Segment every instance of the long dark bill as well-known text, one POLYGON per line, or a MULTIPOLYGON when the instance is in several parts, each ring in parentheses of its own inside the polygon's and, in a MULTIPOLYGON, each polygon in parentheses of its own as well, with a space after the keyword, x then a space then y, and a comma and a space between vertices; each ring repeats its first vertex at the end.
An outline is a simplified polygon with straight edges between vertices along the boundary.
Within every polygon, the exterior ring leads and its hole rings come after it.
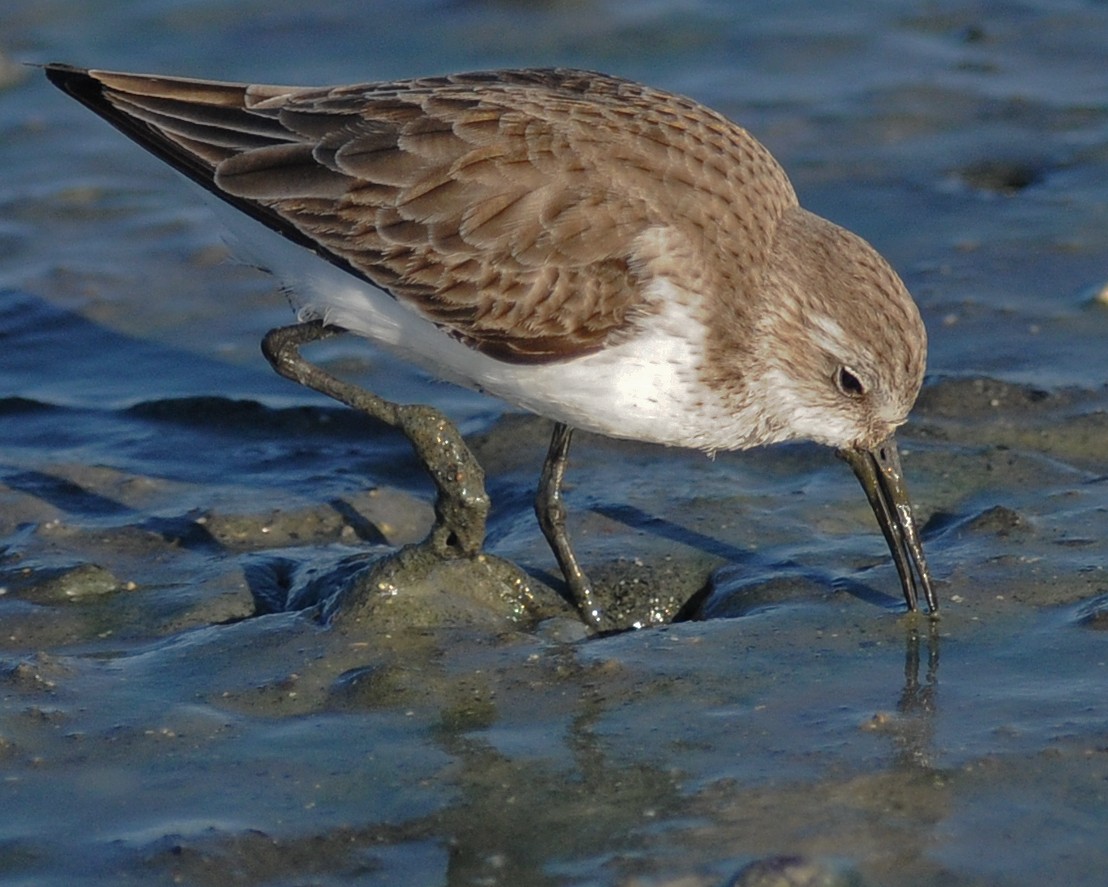
POLYGON ((890 549, 901 581, 905 599, 909 610, 915 611, 921 591, 931 613, 937 612, 938 605, 913 516, 908 492, 904 480, 895 438, 891 437, 872 449, 844 448, 838 452, 851 466, 865 492, 890 549))

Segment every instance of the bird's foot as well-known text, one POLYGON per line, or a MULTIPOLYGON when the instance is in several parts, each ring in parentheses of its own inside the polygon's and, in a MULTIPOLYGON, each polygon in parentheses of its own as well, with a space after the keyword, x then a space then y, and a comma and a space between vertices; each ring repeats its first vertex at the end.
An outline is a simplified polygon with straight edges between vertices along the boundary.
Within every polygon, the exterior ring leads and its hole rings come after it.
POLYGON ((442 557, 465 557, 477 555, 483 547, 490 502, 484 486, 484 473, 454 424, 439 411, 430 406, 396 404, 335 377, 303 358, 298 349, 304 345, 324 340, 343 331, 318 320, 272 329, 263 339, 262 352, 279 374, 400 430, 408 439, 436 487, 435 523, 423 544, 442 557))

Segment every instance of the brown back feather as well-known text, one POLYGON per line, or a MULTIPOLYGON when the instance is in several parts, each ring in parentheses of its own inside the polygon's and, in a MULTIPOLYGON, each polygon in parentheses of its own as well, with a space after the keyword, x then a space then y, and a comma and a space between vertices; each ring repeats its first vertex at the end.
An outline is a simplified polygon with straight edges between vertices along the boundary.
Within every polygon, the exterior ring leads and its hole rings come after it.
MULTIPOLYGON (((509 361, 544 362, 587 353, 633 331, 636 317, 652 309, 644 300, 645 284, 666 265, 637 253, 637 238, 652 227, 676 229, 705 267, 756 267, 770 242, 777 216, 796 201, 786 178, 767 151, 736 125, 691 101, 603 75, 565 70, 511 71, 322 89, 249 86, 49 67, 50 78, 147 147, 217 194, 289 237, 385 290, 479 350, 509 361)), ((753 289, 749 281, 704 281, 709 285, 753 289)))

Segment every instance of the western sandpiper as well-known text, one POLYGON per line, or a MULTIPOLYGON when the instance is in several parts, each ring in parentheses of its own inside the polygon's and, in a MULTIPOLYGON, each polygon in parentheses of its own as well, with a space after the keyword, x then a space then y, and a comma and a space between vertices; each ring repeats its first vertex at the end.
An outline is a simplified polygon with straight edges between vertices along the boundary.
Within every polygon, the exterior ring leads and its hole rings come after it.
POLYGON ((299 310, 299 324, 270 332, 263 347, 277 371, 403 428, 438 485, 438 541, 443 550, 471 554, 481 549, 487 502, 464 445, 450 423, 428 407, 392 405, 326 374, 300 356, 299 346, 339 331, 355 332, 447 380, 478 389, 556 421, 535 508, 579 612, 595 627, 604 617, 569 542, 561 489, 573 429, 712 452, 804 439, 834 447, 849 462, 864 488, 894 558, 909 609, 923 594, 932 613, 938 608, 902 475, 894 434, 917 398, 925 367, 926 334, 918 309, 895 272, 865 240, 801 208, 786 174, 765 147, 734 122, 690 99, 598 73, 555 69, 503 71, 324 88, 253 85, 47 66, 49 79, 147 149, 262 226, 245 233, 256 259, 286 282, 299 310), (306 249, 289 250, 271 231, 306 249))

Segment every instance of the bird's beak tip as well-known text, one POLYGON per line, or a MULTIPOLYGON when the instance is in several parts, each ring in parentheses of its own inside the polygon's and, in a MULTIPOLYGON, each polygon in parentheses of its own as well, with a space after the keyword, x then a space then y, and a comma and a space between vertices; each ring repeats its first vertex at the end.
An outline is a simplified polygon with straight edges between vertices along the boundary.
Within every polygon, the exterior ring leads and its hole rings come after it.
POLYGON ((841 448, 838 452, 851 466, 864 490, 888 544, 900 577, 906 603, 910 611, 917 611, 919 595, 921 591, 931 613, 936 613, 938 606, 916 526, 894 436, 890 437, 872 447, 857 446, 841 448))

